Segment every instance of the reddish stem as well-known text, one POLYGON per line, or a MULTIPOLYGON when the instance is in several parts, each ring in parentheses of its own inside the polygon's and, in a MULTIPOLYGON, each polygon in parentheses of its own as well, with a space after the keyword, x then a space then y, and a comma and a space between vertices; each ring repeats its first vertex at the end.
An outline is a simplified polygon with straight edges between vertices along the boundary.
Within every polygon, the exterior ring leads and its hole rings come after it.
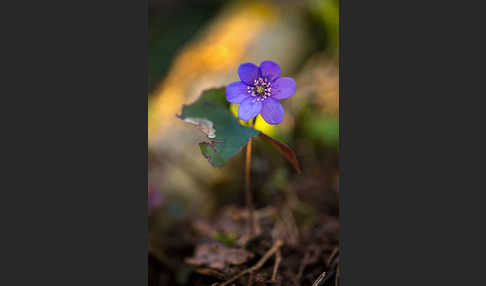
MULTIPOLYGON (((254 218, 254 211, 253 200, 251 192, 251 177, 250 173, 251 169, 251 160, 252 144, 253 138, 250 138, 246 148, 246 153, 245 176, 245 188, 246 202, 249 214, 249 229, 250 237, 254 236, 256 232, 256 226, 254 218)), ((253 128, 254 124, 254 120, 250 120, 250 127, 253 128)))

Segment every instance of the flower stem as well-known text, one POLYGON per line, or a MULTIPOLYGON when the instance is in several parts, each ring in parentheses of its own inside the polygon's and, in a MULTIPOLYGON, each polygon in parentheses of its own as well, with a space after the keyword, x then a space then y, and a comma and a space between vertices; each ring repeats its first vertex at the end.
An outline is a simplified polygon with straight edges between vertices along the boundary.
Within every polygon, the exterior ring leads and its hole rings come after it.
MULTIPOLYGON (((256 226, 254 218, 254 211, 253 200, 251 192, 251 177, 250 173, 251 169, 251 160, 252 144, 253 138, 250 138, 246 148, 246 153, 245 176, 245 188, 246 204, 248 209, 249 215, 249 229, 250 237, 254 236, 256 232, 256 226)), ((250 127, 253 128, 254 124, 254 120, 250 120, 250 127)))

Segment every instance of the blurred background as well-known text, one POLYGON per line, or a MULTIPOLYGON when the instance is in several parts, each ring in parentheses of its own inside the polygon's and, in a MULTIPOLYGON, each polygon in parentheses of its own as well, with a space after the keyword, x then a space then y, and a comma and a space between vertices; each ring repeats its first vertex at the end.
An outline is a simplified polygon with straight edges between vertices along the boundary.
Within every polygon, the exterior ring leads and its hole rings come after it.
POLYGON ((233 157, 223 168, 218 169, 211 166, 201 153, 197 143, 205 140, 204 135, 192 126, 176 118, 183 105, 195 101, 203 90, 226 85, 238 79, 237 70, 241 62, 252 62, 258 65, 262 60, 271 60, 280 64, 283 76, 293 77, 297 84, 297 92, 290 98, 282 101, 285 112, 284 122, 277 126, 269 125, 257 118, 256 128, 290 146, 296 153, 304 172, 297 174, 290 164, 269 144, 260 140, 253 141, 252 190, 257 209, 274 208, 279 215, 285 209, 291 214, 299 238, 290 254, 301 260, 307 250, 298 246, 315 242, 323 247, 314 267, 308 266, 301 271, 299 266, 283 265, 281 275, 295 285, 311 285, 314 279, 327 265, 319 266, 319 260, 328 259, 337 242, 339 214, 339 137, 338 133, 339 89, 338 45, 339 41, 339 4, 337 0, 263 1, 187 0, 150 0, 149 5, 148 74, 149 189, 148 193, 149 215, 149 285, 210 285, 211 279, 198 276, 193 265, 188 265, 186 258, 193 255, 195 245, 200 241, 201 228, 193 225, 201 219, 210 221, 232 206, 244 208, 244 152, 233 157))

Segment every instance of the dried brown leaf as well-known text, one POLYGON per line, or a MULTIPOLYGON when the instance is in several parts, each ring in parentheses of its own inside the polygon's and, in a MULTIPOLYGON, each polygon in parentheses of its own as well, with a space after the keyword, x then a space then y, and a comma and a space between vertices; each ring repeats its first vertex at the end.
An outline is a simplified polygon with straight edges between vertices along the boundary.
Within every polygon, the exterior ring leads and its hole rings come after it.
POLYGON ((193 266, 198 267, 207 267, 218 270, 223 271, 231 265, 240 265, 246 262, 253 257, 253 254, 242 248, 229 247, 221 243, 217 242, 211 242, 209 243, 202 243, 196 246, 194 257, 188 258, 186 260, 187 263, 193 266))
POLYGON ((271 137, 262 133, 259 133, 258 136, 262 139, 268 142, 278 149, 282 154, 292 165, 299 174, 301 171, 300 165, 297 158, 295 153, 290 147, 274 138, 271 137))

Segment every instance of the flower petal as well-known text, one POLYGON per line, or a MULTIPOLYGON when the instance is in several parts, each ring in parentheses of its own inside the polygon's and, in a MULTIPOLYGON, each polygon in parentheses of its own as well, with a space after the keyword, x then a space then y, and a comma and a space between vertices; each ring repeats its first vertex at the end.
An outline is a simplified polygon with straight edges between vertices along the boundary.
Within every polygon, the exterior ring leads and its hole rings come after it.
POLYGON ((241 120, 246 121, 247 121, 253 118, 258 115, 262 109, 262 105, 263 105, 261 101, 256 101, 256 99, 252 97, 248 97, 247 99, 243 100, 238 109, 238 115, 241 120))
POLYGON ((236 103, 238 104, 240 103, 249 96, 248 89, 248 85, 245 84, 239 81, 238 82, 234 82, 230 84, 226 87, 226 100, 232 103, 236 103))
POLYGON ((253 85, 254 80, 258 79, 260 75, 260 71, 258 67, 252 63, 244 63, 239 66, 238 71, 239 76, 241 81, 249 85, 253 85))
POLYGON ((272 124, 277 124, 281 123, 284 117, 284 111, 282 106, 279 101, 275 100, 271 98, 267 98, 264 102, 262 107, 261 114, 263 118, 267 123, 272 124))
POLYGON ((291 78, 287 77, 277 79, 274 83, 273 82, 271 87, 272 89, 272 98, 275 99, 279 100, 290 97, 294 94, 296 89, 296 85, 295 81, 291 78))
POLYGON ((276 63, 271 61, 264 61, 260 64, 260 68, 262 77, 267 78, 268 80, 273 82, 275 80, 279 78, 281 74, 281 70, 280 66, 276 63))

